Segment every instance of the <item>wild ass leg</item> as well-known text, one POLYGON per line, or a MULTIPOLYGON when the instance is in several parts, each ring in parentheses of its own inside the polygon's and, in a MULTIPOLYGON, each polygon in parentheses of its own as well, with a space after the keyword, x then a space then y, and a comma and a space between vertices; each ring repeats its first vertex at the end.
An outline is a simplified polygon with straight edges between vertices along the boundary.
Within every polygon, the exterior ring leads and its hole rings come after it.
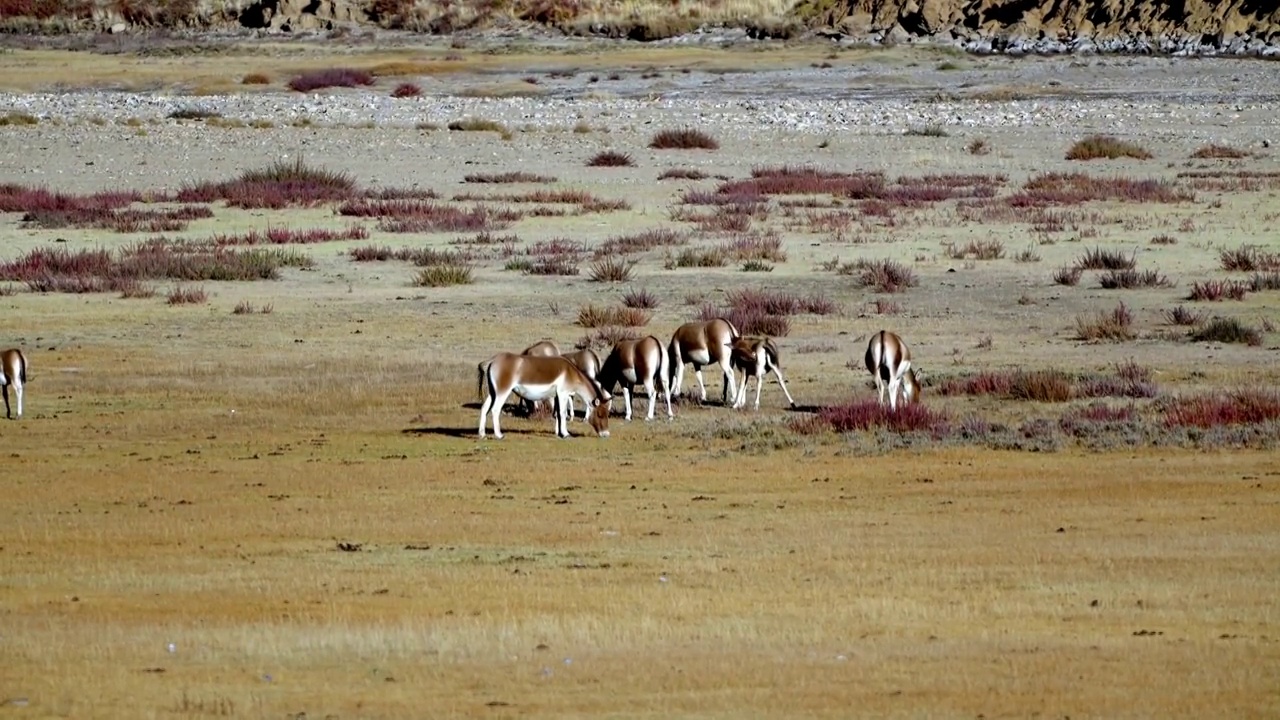
POLYGON ((623 387, 623 392, 625 407, 625 420, 629 422, 632 418, 632 406, 631 389, 625 385, 623 387))
POLYGON ((656 385, 652 376, 644 379, 643 386, 647 394, 648 402, 646 421, 651 421, 654 417, 656 402, 658 398, 656 385))
POLYGON ((553 404, 553 410, 557 437, 566 438, 570 436, 568 428, 568 409, 570 406, 571 399, 568 394, 561 392, 556 395, 553 404))
POLYGON ((903 379, 910 369, 911 365, 910 361, 903 361, 891 380, 889 392, 891 401, 891 409, 896 410, 898 395, 902 394, 904 405, 906 401, 906 394, 903 379))
MULTIPOLYGON (((732 351, 732 347, 725 347, 723 350, 723 358, 719 364, 724 372, 724 378, 725 386, 724 395, 726 398, 731 396, 736 397, 735 386, 736 376, 732 369, 731 359, 732 351)), ((743 382, 745 385, 746 379, 746 374, 744 370, 744 378, 743 382)))
POLYGON ((6 419, 12 419, 10 405, 8 386, 7 384, 0 386, 0 393, 2 393, 6 410, 6 419))
POLYGON ((494 438, 502 439, 503 435, 500 429, 500 419, 501 410, 507 398, 510 394, 510 391, 499 394, 491 384, 489 396, 482 405, 480 416, 480 436, 484 438, 485 430, 485 416, 487 411, 491 414, 494 438))
MULTIPOLYGON (((776 377, 781 387, 782 388, 790 406, 794 407, 796 404, 785 384, 785 382, 781 371, 777 366, 773 366, 771 370, 776 377)), ((758 407, 758 398, 757 400, 757 409, 758 407)))
POLYGON ((698 382, 701 402, 706 403, 707 398, 702 367, 703 366, 695 364, 694 366, 695 370, 695 376, 698 382))
POLYGON ((887 369, 877 367, 875 374, 875 378, 878 394, 878 400, 880 405, 884 405, 886 402, 886 381, 885 376, 888 374, 887 369))

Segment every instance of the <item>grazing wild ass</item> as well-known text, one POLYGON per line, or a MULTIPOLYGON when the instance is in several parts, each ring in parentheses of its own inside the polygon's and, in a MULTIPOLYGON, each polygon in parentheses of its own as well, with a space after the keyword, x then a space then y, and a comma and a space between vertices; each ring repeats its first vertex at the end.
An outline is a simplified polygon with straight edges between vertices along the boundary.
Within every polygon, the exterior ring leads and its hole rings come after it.
POLYGON ((892 332, 882 330, 871 337, 864 358, 866 367, 875 377, 881 406, 885 403, 886 385, 891 409, 897 409, 898 394, 902 395, 904 404, 916 402, 920 394, 920 390, 915 371, 912 366, 910 351, 900 337, 892 332))
MULTIPOLYGON (((521 355, 539 357, 557 357, 561 355, 557 345, 552 340, 541 340, 527 347, 520 352, 521 355)), ((518 398, 518 405, 523 409, 526 415, 532 415, 540 404, 523 398, 518 398)), ((487 367, 482 362, 480 368, 482 372, 487 367)))
POLYGON ((649 400, 646 421, 654 418, 657 395, 656 383, 661 383, 666 402, 667 416, 672 418, 669 358, 659 339, 651 335, 642 338, 617 342, 605 360, 597 377, 604 390, 611 393, 618 384, 622 386, 625 404, 625 419, 629 421, 632 417, 631 391, 638 385, 643 385, 649 400))
POLYGON ((734 369, 743 371, 743 377, 732 407, 739 408, 745 405, 748 381, 752 378, 756 378, 756 390, 754 409, 759 411, 761 388, 765 375, 771 372, 775 375, 791 407, 797 406, 786 386, 780 367, 780 361, 778 349, 772 339, 767 337, 740 337, 732 344, 731 365, 734 369))
POLYGON ((724 403, 727 407, 731 395, 736 397, 734 372, 731 367, 732 344, 741 335, 731 322, 723 318, 716 318, 711 320, 690 322, 677 328, 668 347, 672 377, 672 390, 677 395, 681 394, 685 365, 693 364, 700 391, 700 400, 705 403, 707 396, 702 370, 704 366, 719 365, 725 376, 723 393, 724 403))
POLYGON ((13 386, 16 399, 17 419, 21 418, 23 411, 23 387, 27 380, 27 362, 24 354, 18 349, 10 349, 0 352, 0 391, 3 395, 6 412, 6 418, 13 419, 11 412, 9 396, 9 386, 13 386))
POLYGON ((479 437, 485 437, 486 415, 491 412, 494 436, 499 439, 503 438, 499 422, 500 411, 508 396, 513 393, 530 400, 554 400, 555 432, 561 438, 570 436, 566 414, 569 395, 578 395, 591 410, 589 420, 592 427, 602 437, 608 437, 609 394, 603 391, 598 383, 588 377, 573 363, 561 357, 545 357, 500 353, 478 365, 477 393, 484 397, 480 412, 479 437))
MULTIPOLYGON (((592 380, 596 380, 600 370, 602 363, 598 355, 588 347, 568 353, 562 353, 560 356, 570 361, 592 380)), ((572 395, 568 401, 568 416, 571 423, 574 418, 574 404, 572 395)), ((587 420, 590 409, 585 407, 583 421, 587 420)))

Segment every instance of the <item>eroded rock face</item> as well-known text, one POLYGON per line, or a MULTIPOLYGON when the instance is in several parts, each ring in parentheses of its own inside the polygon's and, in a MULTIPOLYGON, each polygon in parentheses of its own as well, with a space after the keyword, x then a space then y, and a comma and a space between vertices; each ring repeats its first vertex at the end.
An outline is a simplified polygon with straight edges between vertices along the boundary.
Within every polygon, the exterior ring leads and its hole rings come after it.
MULTIPOLYGON (((1172 3, 1153 0, 797 0, 788 27, 810 28, 855 42, 896 43, 926 40, 949 42, 972 52, 1038 53, 1095 52, 1280 55, 1280 4, 1270 0, 1181 0, 1172 3)), ((483 28, 511 22, 565 29, 575 27, 573 5, 524 0, 493 3, 486 0, 457 0, 447 3, 424 0, 196 0, 194 11, 182 0, 158 0, 124 17, 113 0, 93 0, 92 13, 62 19, 62 26, 116 32, 123 21, 128 29, 169 26, 202 29, 243 28, 281 32, 361 26, 379 26, 446 34, 463 28, 483 28)), ((663 21, 654 27, 634 23, 621 28, 604 23, 585 31, 650 40, 684 32, 663 21)))
POLYGON ((1145 0, 802 0, 795 9, 798 15, 835 28, 850 31, 888 32, 898 25, 914 35, 953 33, 957 35, 1014 36, 1034 40, 1045 38, 1067 41, 1084 36, 1098 40, 1112 38, 1161 38, 1192 37, 1201 41, 1211 39, 1218 43, 1241 35, 1280 41, 1280 4, 1258 0, 1185 0, 1181 2, 1156 2, 1145 0))

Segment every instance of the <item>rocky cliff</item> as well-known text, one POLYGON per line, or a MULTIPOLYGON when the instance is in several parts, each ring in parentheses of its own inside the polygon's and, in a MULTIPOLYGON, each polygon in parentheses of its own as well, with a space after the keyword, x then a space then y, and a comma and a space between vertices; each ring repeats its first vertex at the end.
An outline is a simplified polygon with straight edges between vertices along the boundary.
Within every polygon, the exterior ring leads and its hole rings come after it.
POLYGON ((1140 52, 1233 52, 1239 54, 1280 54, 1280 3, 1273 0, 758 0, 749 3, 695 2, 688 0, 634 0, 625 4, 595 0, 0 0, 0 30, 11 32, 126 31, 156 27, 202 29, 261 29, 284 32, 366 26, 439 33, 525 23, 575 34, 594 34, 648 40, 678 35, 707 25, 745 28, 755 36, 791 36, 812 31, 862 42, 908 42, 921 39, 949 42, 979 52, 1135 51, 1140 52))
POLYGON ((873 36, 900 41, 922 36, 950 38, 999 50, 1022 46, 1029 50, 1056 43, 1070 50, 1091 45, 1100 49, 1171 50, 1196 47, 1227 49, 1253 44, 1258 48, 1280 44, 1280 3, 1270 0, 851 0, 799 0, 794 13, 811 24, 856 37, 873 36))

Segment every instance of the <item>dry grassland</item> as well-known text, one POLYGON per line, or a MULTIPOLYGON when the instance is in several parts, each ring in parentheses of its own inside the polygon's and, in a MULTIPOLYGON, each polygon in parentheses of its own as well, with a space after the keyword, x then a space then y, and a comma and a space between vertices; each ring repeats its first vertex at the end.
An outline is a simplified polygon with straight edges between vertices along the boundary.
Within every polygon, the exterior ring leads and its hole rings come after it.
MULTIPOLYGON (((381 187, 430 187, 445 206, 473 207, 453 195, 583 191, 630 207, 605 212, 566 202, 478 201, 495 208, 566 210, 512 221, 519 258, 557 237, 583 242, 579 276, 523 275, 488 246, 451 244, 475 231, 391 233, 374 217, 337 216, 335 202, 308 209, 227 209, 167 235, 194 240, 267 228, 368 227, 370 239, 288 246, 314 259, 312 269, 282 268, 280 280, 196 283, 211 294, 207 305, 167 306, 163 279, 155 297, 29 292, 23 283, 0 281, 0 344, 23 346, 31 362, 26 418, 0 424, 8 508, 0 557, 0 714, 36 717, 1271 717, 1280 713, 1280 469, 1269 430, 1258 448, 1131 446, 1034 452, 913 438, 904 450, 883 434, 792 431, 813 409, 871 395, 859 363, 868 332, 899 329, 929 373, 928 407, 1013 426, 1089 405, 939 395, 945 380, 1011 367, 1103 372, 1126 359, 1153 370, 1161 397, 1102 401, 1153 413, 1163 397, 1212 389, 1264 390, 1278 383, 1274 329, 1257 346, 1189 342, 1161 313, 1179 303, 1260 325, 1277 319, 1275 290, 1212 304, 1183 301, 1193 282, 1247 275, 1219 268, 1219 251, 1250 243, 1277 252, 1275 185, 1195 191, 1195 200, 1159 203, 1107 199, 1053 209, 1037 229, 1008 205, 881 199, 886 208, 843 197, 768 195, 767 211, 681 202, 762 166, 811 164, 842 172, 883 168, 889 178, 945 173, 1005 175, 994 197, 1006 198, 1043 171, 1188 182, 1181 170, 1275 172, 1268 155, 1204 167, 1184 165, 1201 142, 1154 132, 1138 138, 1158 159, 1066 162, 1064 152, 1084 132, 986 128, 943 137, 839 136, 828 146, 783 130, 748 138, 722 131, 719 151, 650 150, 652 127, 495 133, 335 128, 225 129, 168 121, 141 135, 110 125, 99 134, 103 155, 131 171, 129 185, 173 192, 184 182, 221 181, 264 164, 259 142, 277 148, 338 137, 360 148, 306 160, 381 187), (566 348, 589 331, 574 322, 584 304, 615 305, 625 289, 647 288, 661 300, 644 331, 664 339, 699 308, 742 286, 829 297, 839 314, 794 316, 781 351, 798 412, 767 382, 759 414, 681 400, 674 421, 624 423, 616 414, 607 441, 574 423, 572 440, 555 439, 549 418, 504 417, 505 440, 476 440, 475 364, 492 353, 551 337, 566 348), (354 262, 348 252, 365 245, 472 251, 473 284, 414 288, 408 261, 354 262), (1176 286, 1103 291, 1093 270, 1071 288, 1050 277, 1096 247, 1176 277, 1176 286), (590 283, 590 252, 612 238, 657 228, 688 233, 689 245, 639 253, 628 283, 590 283), (781 238, 766 271, 666 267, 680 250, 769 236, 781 238), (858 259, 892 259, 914 270, 919 283, 898 293, 874 293, 835 268, 858 259), (1088 344, 1075 338, 1076 320, 1122 301, 1135 312, 1135 341, 1088 344), (555 180, 489 187, 463 175, 520 170, 555 180), (588 168, 585 161, 606 148, 633 155, 635 167, 588 168), (181 147, 184 176, 135 163, 181 147), (695 167, 714 177, 698 181, 656 181, 669 167, 695 167), (984 260, 977 240, 1003 243, 1004 257, 984 260), (992 154, 970 154, 973 139, 986 138, 992 154), (748 214, 749 231, 719 228, 748 214), (243 302, 271 313, 233 314, 243 302)), ((1 183, 30 182, 31 168, 63 170, 50 187, 80 193, 119 187, 56 140, 65 127, 0 127, 1 183)), ((34 225, 15 212, 0 216, 0 266, 40 247, 121 249, 151 234, 34 225)), ((282 78, 292 60, 205 71, 202 60, 94 59, 106 78, 133 61, 171 84, 265 69, 282 78)), ((56 83, 53 57, 29 57, 32 70, 15 87, 56 83)), ((361 59, 364 66, 403 60, 390 54, 361 59)), ((709 394, 719 398, 720 374, 708 370, 709 394)))

